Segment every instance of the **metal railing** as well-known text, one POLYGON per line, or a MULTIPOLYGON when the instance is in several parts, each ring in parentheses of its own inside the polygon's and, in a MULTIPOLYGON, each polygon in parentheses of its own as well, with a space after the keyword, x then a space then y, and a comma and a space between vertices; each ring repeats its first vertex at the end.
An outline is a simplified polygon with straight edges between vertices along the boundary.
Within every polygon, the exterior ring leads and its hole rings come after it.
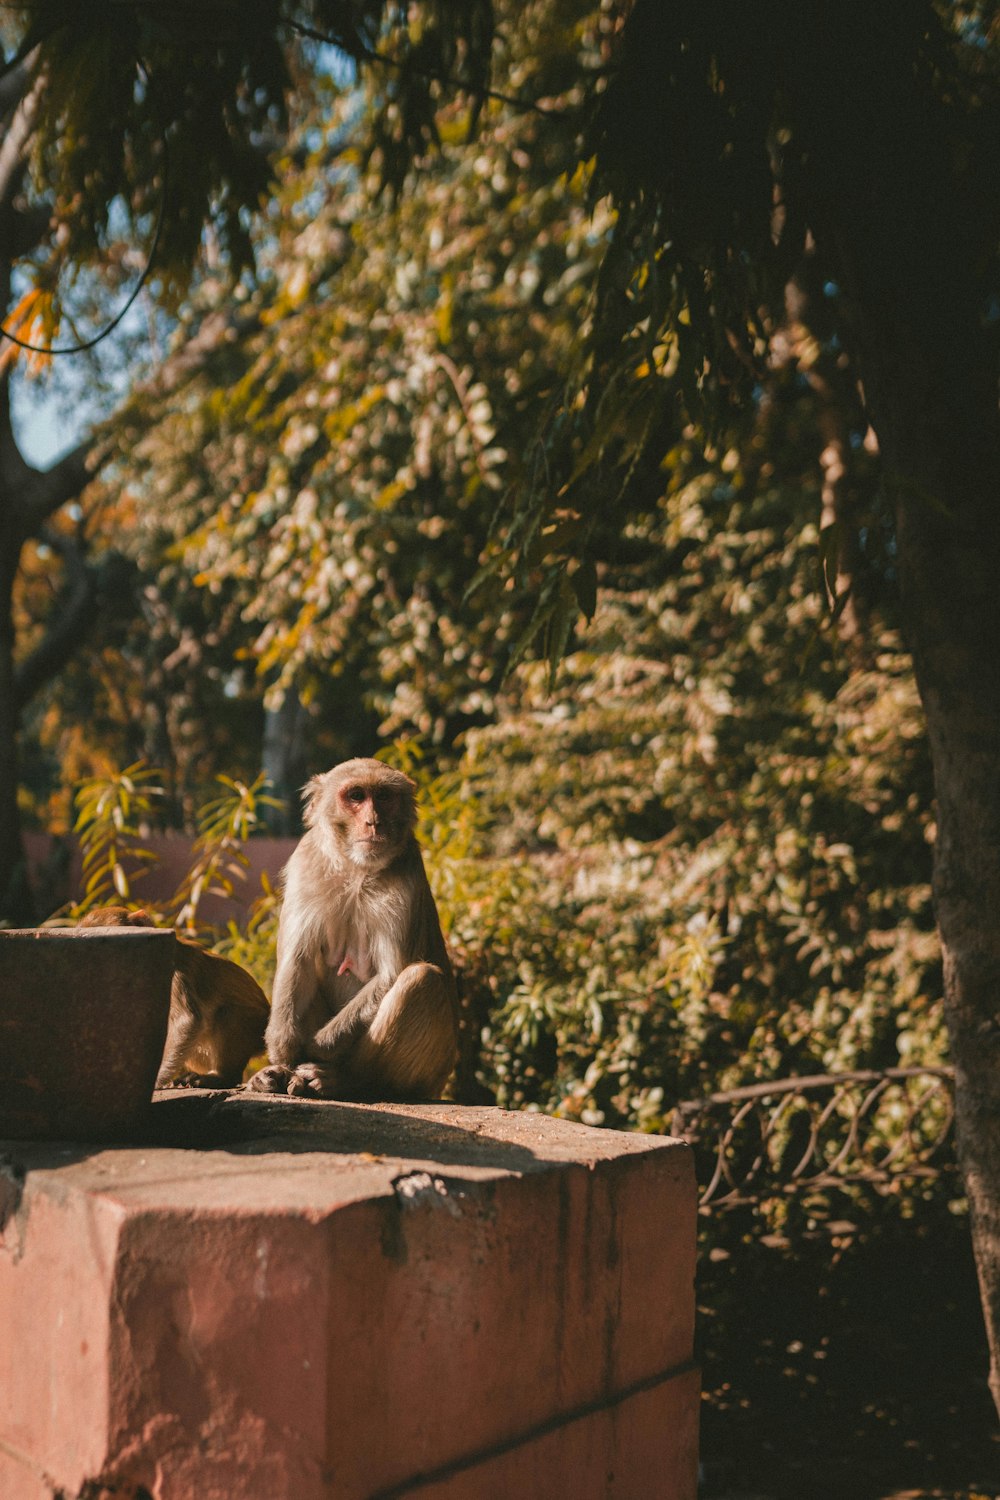
POLYGON ((798 1077, 748 1086, 679 1105, 673 1113, 671 1131, 692 1143, 702 1163, 699 1208, 708 1211, 755 1203, 764 1199, 864 1182, 878 1191, 890 1191, 898 1181, 934 1177, 954 1166, 950 1140, 954 1118, 953 1071, 945 1067, 911 1067, 798 1077))

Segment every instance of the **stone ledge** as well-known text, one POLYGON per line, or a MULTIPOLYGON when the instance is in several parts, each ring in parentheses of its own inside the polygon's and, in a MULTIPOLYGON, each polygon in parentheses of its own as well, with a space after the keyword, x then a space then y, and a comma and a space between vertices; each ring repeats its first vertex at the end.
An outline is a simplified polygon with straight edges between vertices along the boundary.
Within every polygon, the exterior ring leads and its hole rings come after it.
POLYGON ((698 1389, 692 1370, 695 1193, 690 1152, 681 1142, 585 1128, 537 1115, 449 1105, 368 1106, 188 1091, 156 1096, 142 1144, 111 1148, 19 1142, 4 1145, 0 1172, 0 1491, 6 1500, 103 1495, 168 1500, 372 1500, 378 1495, 457 1500, 570 1491, 586 1500, 644 1495, 693 1500, 698 1389))

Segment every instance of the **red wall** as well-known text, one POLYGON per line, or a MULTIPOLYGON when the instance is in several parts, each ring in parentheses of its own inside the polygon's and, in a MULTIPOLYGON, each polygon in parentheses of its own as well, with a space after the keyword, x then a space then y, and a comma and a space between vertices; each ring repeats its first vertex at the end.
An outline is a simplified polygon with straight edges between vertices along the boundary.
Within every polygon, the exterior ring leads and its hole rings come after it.
MULTIPOLYGON (((79 851, 73 838, 59 839, 43 833, 28 833, 25 838, 30 874, 43 917, 82 895, 81 861, 79 851)), ((242 926, 249 907, 261 893, 261 875, 265 872, 274 886, 296 843, 292 838, 253 838, 243 848, 249 862, 245 881, 235 881, 232 900, 211 896, 203 897, 199 914, 208 925, 223 925, 232 919, 242 926)), ((131 901, 156 903, 169 900, 192 862, 192 841, 180 834, 149 835, 143 843, 159 856, 159 862, 137 875, 132 890, 131 901)))

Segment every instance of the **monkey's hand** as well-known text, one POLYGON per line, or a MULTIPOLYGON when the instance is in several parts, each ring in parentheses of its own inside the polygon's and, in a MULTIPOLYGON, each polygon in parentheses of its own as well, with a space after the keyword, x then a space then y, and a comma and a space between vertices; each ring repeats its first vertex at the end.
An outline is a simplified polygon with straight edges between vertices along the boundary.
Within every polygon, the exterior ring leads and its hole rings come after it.
POLYGON ((335 1062, 344 1062, 356 1043, 361 1032, 351 1027, 338 1027, 334 1021, 322 1028, 311 1041, 306 1043, 304 1050, 308 1058, 313 1062, 331 1064, 335 1062))
POLYGON ((304 1050, 310 1060, 321 1063, 343 1062, 367 1030, 378 1011, 379 1004, 389 987, 389 982, 381 978, 375 978, 367 983, 359 993, 306 1043, 304 1050))
POLYGON ((292 1068, 282 1065, 270 1065, 261 1069, 251 1077, 243 1087, 244 1091, 277 1094, 284 1094, 291 1091, 289 1085, 296 1071, 292 1068))
POLYGON ((323 1099, 333 1099, 345 1097, 341 1068, 314 1062, 306 1062, 298 1066, 288 1083, 287 1092, 291 1095, 323 1099))

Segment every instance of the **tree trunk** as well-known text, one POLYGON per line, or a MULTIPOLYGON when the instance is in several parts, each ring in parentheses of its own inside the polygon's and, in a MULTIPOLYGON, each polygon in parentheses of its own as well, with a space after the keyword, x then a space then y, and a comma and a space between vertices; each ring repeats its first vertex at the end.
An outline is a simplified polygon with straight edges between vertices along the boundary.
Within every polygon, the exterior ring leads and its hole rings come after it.
POLYGON ((289 687, 279 707, 265 709, 262 751, 262 768, 269 781, 271 794, 283 803, 282 808, 266 808, 265 821, 269 832, 275 836, 298 835, 301 829, 300 796, 307 774, 306 749, 307 745, 306 728, 308 715, 294 687, 289 687))
POLYGON ((946 1007, 956 1084, 959 1155, 971 1209, 974 1247, 991 1353, 991 1390, 1000 1412, 1000 917, 1000 547, 997 535, 1000 506, 1000 443, 994 407, 992 456, 969 473, 969 459, 952 475, 913 474, 897 505, 900 561, 910 643, 930 737, 937 801, 934 894, 944 960, 946 1007), (927 513, 932 498, 944 501, 953 520, 927 513))
POLYGON ((0 506, 0 920, 16 926, 32 924, 34 914, 21 833, 18 800, 19 776, 17 742, 18 716, 14 664, 14 633, 11 594, 20 549, 4 521, 0 506))
POLYGON ((926 716, 935 777, 938 826, 934 854, 934 897, 944 961, 946 1011, 956 1082, 958 1153, 970 1205, 973 1242, 991 1356, 990 1387, 1000 1412, 1000 863, 1000 431, 994 355, 977 319, 952 303, 947 320, 930 313, 926 302, 911 309, 910 338, 869 309, 861 352, 867 395, 894 501, 905 628, 926 716))
MULTIPOLYGON (((958 608, 967 620, 966 657, 960 666, 955 660, 954 641, 943 640, 924 652, 918 679, 927 716, 938 804, 938 835, 935 853, 934 893, 944 959, 946 1005, 952 1056, 955 1068, 959 1158, 971 1210, 973 1242, 991 1356, 990 1387, 1000 1413, 1000 918, 1000 693, 998 632, 976 608, 958 608)), ((1000 606, 996 593, 991 601, 994 615, 1000 606)))
POLYGON ((887 491, 894 506, 904 627, 926 716, 938 802, 933 894, 944 959, 946 1013, 956 1077, 957 1147, 970 1205, 973 1242, 991 1357, 990 1387, 1000 1412, 1000 905, 1000 422, 996 339, 982 324, 996 242, 986 129, 945 64, 946 48, 930 56, 935 34, 932 8, 912 9, 913 30, 900 25, 901 7, 832 7, 837 24, 816 29, 810 13, 800 8, 799 66, 790 77, 812 149, 807 190, 817 239, 838 268, 869 416, 879 443, 887 491))
MULTIPOLYGON (((80 445, 45 472, 29 467, 17 448, 10 421, 7 374, 0 376, 0 922, 29 926, 35 919, 34 904, 27 874, 18 807, 18 733, 24 702, 59 668, 80 640, 89 599, 82 583, 59 603, 36 650, 19 663, 15 661, 14 586, 25 541, 41 533, 48 518, 82 491, 90 477, 86 464, 87 445, 80 445)), ((3 273, 0 259, 0 309, 4 306, 2 294, 3 273)), ((82 559, 77 559, 80 570, 85 571, 82 559)))

